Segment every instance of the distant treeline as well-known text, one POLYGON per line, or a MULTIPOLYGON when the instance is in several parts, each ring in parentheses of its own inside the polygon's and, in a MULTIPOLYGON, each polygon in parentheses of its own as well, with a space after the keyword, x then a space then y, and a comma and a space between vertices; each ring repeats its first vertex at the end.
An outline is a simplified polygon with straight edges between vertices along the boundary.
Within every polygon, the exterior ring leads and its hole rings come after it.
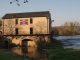
POLYGON ((55 36, 64 35, 62 36, 66 35, 64 36, 76 35, 80 35, 80 23, 76 21, 72 22, 66 22, 61 26, 56 27, 52 27, 52 29, 54 32, 53 36, 54 35, 55 36))

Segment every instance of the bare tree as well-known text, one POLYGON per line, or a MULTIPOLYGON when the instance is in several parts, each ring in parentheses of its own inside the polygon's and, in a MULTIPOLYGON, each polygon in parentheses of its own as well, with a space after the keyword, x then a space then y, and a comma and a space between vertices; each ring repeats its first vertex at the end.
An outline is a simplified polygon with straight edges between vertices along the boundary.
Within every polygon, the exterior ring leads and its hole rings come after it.
POLYGON ((62 32, 61 35, 73 35, 80 34, 80 23, 76 21, 72 22, 65 22, 59 30, 59 32, 62 32))
MULTIPOLYGON (((19 7, 20 5, 19 1, 21 0, 14 0, 11 2, 10 3, 11 5, 14 1, 19 7)), ((23 3, 28 3, 28 0, 23 0, 23 3)))
MULTIPOLYGON (((35 34, 46 34, 47 32, 47 26, 45 22, 41 21, 40 21, 36 23, 35 22, 34 30, 35 34)), ((41 48, 44 46, 44 37, 42 36, 36 36, 38 37, 35 36, 34 38, 39 38, 36 40, 34 40, 38 47, 41 48)))
POLYGON ((8 35, 11 34, 13 35, 14 33, 14 29, 15 29, 14 25, 14 21, 11 19, 12 20, 8 19, 6 20, 5 21, 3 29, 4 27, 4 33, 8 35))
POLYGON ((40 21, 36 23, 34 27, 35 33, 36 34, 40 34, 47 33, 47 28, 46 30, 47 27, 45 23, 46 22, 40 21))
MULTIPOLYGON (((59 32, 57 27, 54 27, 52 28, 53 32, 52 37, 54 35, 55 36, 59 35, 59 32)), ((51 31, 51 33, 52 33, 52 32, 51 31)))

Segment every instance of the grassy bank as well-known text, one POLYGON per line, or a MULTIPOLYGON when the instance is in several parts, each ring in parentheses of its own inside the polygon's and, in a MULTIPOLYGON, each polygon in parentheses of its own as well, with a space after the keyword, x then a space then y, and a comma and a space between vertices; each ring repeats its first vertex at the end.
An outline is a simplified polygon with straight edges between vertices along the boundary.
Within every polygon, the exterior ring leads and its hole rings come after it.
POLYGON ((14 55, 12 54, 14 53, 8 52, 3 51, 5 50, 0 50, 0 60, 23 60, 21 58, 14 55))
POLYGON ((55 39, 53 39, 52 42, 51 42, 47 44, 46 45, 47 48, 49 48, 46 52, 46 54, 49 60, 80 60, 80 50, 72 49, 65 49, 63 48, 63 44, 59 41, 58 41, 55 39))
POLYGON ((46 53, 49 59, 50 60, 80 60, 80 50, 68 49, 52 49, 46 52, 46 53))
POLYGON ((63 44, 59 41, 55 39, 53 39, 52 42, 48 43, 46 43, 46 48, 47 48, 50 49, 48 48, 52 49, 56 49, 63 48, 63 44))

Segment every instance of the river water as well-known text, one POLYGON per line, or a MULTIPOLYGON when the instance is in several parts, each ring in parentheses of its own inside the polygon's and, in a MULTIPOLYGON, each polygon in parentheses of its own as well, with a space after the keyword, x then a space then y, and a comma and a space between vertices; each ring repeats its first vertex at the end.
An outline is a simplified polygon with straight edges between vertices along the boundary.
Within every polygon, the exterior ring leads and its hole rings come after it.
POLYGON ((13 50, 11 51, 20 55, 27 56, 30 58, 36 58, 38 60, 49 60, 47 58, 44 50, 40 50, 35 47, 15 47, 10 50, 13 50))
MULTIPOLYGON (((13 50, 11 51, 20 55, 24 55, 29 57, 30 58, 37 58, 37 60, 49 60, 47 58, 44 50, 40 50, 35 47, 15 47, 10 50, 13 50)), ((62 42, 64 46, 64 48, 71 48, 76 49, 80 49, 80 35, 75 35, 77 36, 62 36, 52 37, 62 42)))
POLYGON ((75 35, 77 36, 62 36, 52 37, 62 42, 64 46, 64 48, 71 48, 76 49, 80 49, 80 35, 75 35))

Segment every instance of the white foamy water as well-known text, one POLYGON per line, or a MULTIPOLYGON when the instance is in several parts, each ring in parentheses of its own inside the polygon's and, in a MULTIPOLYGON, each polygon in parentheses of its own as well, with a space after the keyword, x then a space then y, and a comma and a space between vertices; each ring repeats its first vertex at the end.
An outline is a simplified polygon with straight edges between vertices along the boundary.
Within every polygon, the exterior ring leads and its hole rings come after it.
POLYGON ((64 48, 71 48, 76 49, 80 49, 80 35, 75 35, 77 36, 62 36, 52 37, 62 42, 64 46, 64 48))

